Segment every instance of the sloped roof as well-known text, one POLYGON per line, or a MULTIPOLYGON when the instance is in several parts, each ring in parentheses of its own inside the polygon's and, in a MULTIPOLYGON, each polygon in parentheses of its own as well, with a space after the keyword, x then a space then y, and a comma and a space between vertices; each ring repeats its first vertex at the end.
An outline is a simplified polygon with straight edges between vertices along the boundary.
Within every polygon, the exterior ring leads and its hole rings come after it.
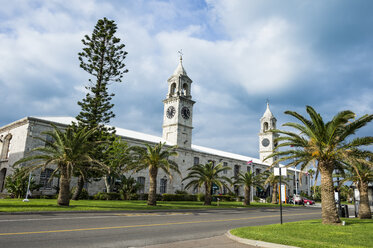
MULTIPOLYGON (((269 166, 271 164, 261 162, 259 159, 251 157, 233 153, 223 151, 211 148, 195 145, 192 144, 191 148, 195 151, 219 156, 234 159, 248 162, 251 161, 256 164, 263 164, 269 166)), ((134 139, 141 140, 154 143, 164 142, 168 145, 173 145, 160 137, 139 132, 131 130, 115 127, 117 135, 134 139)), ((33 118, 55 123, 60 124, 68 125, 75 121, 76 123, 76 119, 72 117, 31 117, 33 118)), ((293 167, 287 169, 294 171, 293 167)), ((285 165, 279 165, 282 167, 285 165)))

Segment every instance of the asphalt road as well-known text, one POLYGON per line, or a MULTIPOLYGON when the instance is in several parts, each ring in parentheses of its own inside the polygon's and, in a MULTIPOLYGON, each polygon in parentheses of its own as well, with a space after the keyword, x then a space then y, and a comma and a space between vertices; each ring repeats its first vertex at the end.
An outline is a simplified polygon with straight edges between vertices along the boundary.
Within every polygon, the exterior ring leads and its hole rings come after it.
MULTIPOLYGON (((256 209, 234 209, 179 211, 138 212, 102 213, 48 213, 25 215, 0 215, 0 247, 8 248, 15 247, 131 247, 139 247, 148 245, 161 244, 185 240, 198 239, 222 235, 228 230, 237 227, 279 223, 279 209, 260 208, 256 209)), ((283 222, 321 218, 321 208, 299 207, 301 208, 287 208, 283 210, 283 222)))

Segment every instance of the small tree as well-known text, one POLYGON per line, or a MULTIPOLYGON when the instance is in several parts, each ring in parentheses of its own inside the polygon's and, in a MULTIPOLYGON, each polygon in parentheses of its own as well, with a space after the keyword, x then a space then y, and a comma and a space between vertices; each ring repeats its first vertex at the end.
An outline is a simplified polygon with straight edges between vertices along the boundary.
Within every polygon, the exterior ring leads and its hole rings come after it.
MULTIPOLYGON (((26 196, 29 178, 28 179, 28 174, 25 174, 23 169, 17 168, 16 168, 12 176, 7 176, 5 182, 5 187, 10 194, 14 197, 17 198, 21 198, 26 196)), ((40 188, 42 186, 36 183, 32 177, 31 176, 30 187, 30 191, 36 190, 40 188)))
POLYGON ((161 142, 153 147, 145 143, 145 147, 132 147, 134 154, 134 160, 137 162, 132 164, 127 168, 137 172, 145 169, 149 169, 149 182, 150 184, 147 204, 152 206, 156 206, 156 198, 157 180, 158 170, 161 169, 172 179, 171 170, 175 171, 180 174, 178 167, 175 161, 169 159, 177 155, 176 148, 175 146, 169 147, 164 147, 166 144, 161 142))
POLYGON ((238 173, 238 177, 234 177, 231 179, 235 179, 234 183, 232 184, 236 185, 240 185, 244 186, 244 193, 245 191, 243 205, 250 205, 251 189, 251 187, 257 187, 262 188, 263 186, 263 178, 261 174, 256 175, 255 176, 253 172, 249 171, 245 173, 238 173))
POLYGON ((352 181, 357 187, 359 191, 360 197, 360 201, 359 212, 358 214, 360 219, 371 219, 372 215, 369 204, 368 190, 368 186, 369 182, 373 182, 373 168, 368 165, 364 163, 355 162, 345 166, 346 171, 344 180, 341 183, 348 181, 352 181))
POLYGON ((186 190, 192 186, 200 188, 200 187, 204 186, 205 190, 205 198, 204 205, 211 205, 212 197, 212 189, 213 183, 221 188, 225 187, 229 189, 228 184, 232 184, 231 180, 228 177, 219 175, 225 170, 230 170, 231 168, 227 166, 223 166, 222 164, 214 165, 212 161, 204 165, 200 164, 194 165, 188 169, 189 173, 182 181, 190 180, 185 187, 186 190))
POLYGON ((116 180, 121 178, 122 173, 126 172, 128 169, 127 167, 132 163, 131 150, 127 143, 120 138, 121 137, 116 137, 113 143, 110 144, 107 150, 107 166, 108 168, 104 176, 104 180, 106 188, 106 192, 109 193, 113 191, 115 184, 116 180))
POLYGON ((136 192, 142 185, 137 182, 136 181, 133 177, 129 176, 127 177, 123 175, 123 176, 120 177, 120 181, 119 190, 120 192, 123 196, 124 200, 129 200, 131 194, 137 193, 136 192))
POLYGON ((280 181, 280 177, 279 176, 275 176, 274 173, 267 173, 268 176, 267 177, 265 180, 264 185, 269 184, 272 188, 272 199, 271 203, 274 204, 278 203, 277 202, 277 195, 278 195, 277 191, 278 185, 280 181))

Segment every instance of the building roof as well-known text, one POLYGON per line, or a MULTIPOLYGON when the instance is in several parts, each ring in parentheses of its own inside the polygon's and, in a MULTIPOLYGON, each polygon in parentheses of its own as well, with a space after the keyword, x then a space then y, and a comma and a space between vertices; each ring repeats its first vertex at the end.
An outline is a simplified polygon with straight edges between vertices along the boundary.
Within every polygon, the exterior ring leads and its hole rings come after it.
MULTIPOLYGON (((259 159, 251 157, 233 153, 223 151, 201 146, 195 145, 192 144, 191 148, 195 151, 219 156, 234 159, 248 162, 252 161, 252 163, 257 164, 263 164, 269 166, 271 164, 261 162, 259 159)), ((127 137, 133 139, 142 140, 146 142, 150 142, 155 143, 164 142, 168 145, 173 145, 160 137, 139 132, 131 130, 115 127, 116 131, 116 134, 123 137, 127 137)), ((72 117, 30 117, 32 118, 54 123, 59 124, 68 125, 75 121, 76 123, 76 119, 72 117)), ((294 171, 293 167, 287 169, 294 171)), ((282 167, 285 165, 279 165, 282 167)))
POLYGON ((267 107, 266 110, 263 115, 262 118, 266 118, 270 119, 275 117, 274 116, 270 110, 268 101, 267 103, 267 107))

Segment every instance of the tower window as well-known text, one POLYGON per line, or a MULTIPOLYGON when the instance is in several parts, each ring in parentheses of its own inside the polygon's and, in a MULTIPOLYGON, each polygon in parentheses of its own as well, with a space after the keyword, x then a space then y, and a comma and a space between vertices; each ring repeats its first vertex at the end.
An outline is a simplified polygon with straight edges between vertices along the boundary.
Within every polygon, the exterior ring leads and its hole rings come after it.
POLYGON ((269 128, 268 122, 264 122, 263 127, 263 131, 266 132, 269 128))
POLYGON ((188 86, 185 82, 183 85, 182 91, 182 95, 186 95, 184 96, 188 95, 188 86))
POLYGON ((238 177, 238 175, 240 171, 240 166, 239 165, 235 165, 234 168, 234 177, 238 177))
POLYGON ((170 95, 172 95, 170 96, 175 95, 176 87, 176 83, 172 83, 171 86, 170 91, 170 95))

